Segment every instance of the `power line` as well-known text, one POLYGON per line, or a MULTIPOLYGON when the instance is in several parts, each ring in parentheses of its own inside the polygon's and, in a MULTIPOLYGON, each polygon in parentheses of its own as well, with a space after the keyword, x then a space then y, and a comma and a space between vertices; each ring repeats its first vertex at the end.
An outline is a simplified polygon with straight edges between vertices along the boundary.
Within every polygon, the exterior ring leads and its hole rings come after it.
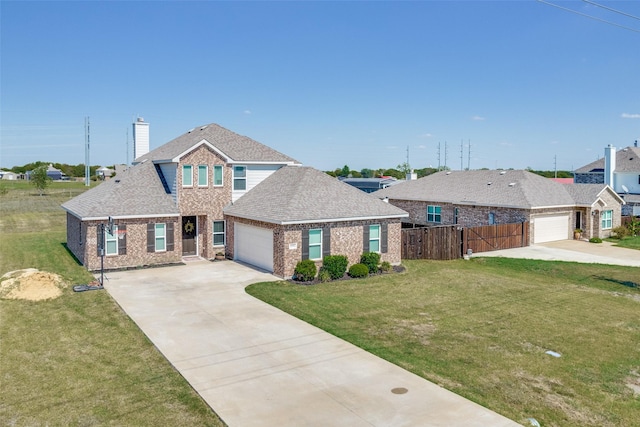
POLYGON ((587 3, 604 9, 610 11, 629 17, 635 19, 640 20, 640 17, 635 16, 603 5, 594 2, 589 0, 582 0, 587 3))
POLYGON ((568 8, 543 0, 536 0, 539 2, 551 6, 582 16, 611 25, 637 33, 640 33, 640 30, 628 27, 609 21, 590 15, 568 8))

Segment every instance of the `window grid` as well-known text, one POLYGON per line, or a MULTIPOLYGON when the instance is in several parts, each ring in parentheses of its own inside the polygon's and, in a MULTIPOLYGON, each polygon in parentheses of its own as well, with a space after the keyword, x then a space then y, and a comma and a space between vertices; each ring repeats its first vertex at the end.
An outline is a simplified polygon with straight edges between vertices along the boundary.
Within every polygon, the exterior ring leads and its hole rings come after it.
POLYGON ((233 166, 233 190, 243 191, 246 190, 246 166, 233 166))
POLYGON ((441 206, 429 205, 427 207, 427 222, 441 223, 441 206))
POLYGON ((369 252, 380 252, 380 225, 371 225, 369 228, 369 252))
POLYGON ((612 227, 612 210, 602 211, 601 225, 601 229, 611 229, 612 227))

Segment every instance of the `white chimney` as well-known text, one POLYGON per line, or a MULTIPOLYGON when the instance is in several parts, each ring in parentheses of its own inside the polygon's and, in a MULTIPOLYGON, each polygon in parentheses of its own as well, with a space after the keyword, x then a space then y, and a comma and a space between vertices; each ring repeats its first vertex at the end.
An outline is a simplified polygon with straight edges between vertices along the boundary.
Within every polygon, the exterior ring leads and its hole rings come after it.
POLYGON ((149 152, 149 123, 146 123, 142 117, 138 117, 136 121, 133 124, 134 153, 134 160, 140 157, 149 152))
POLYGON ((407 181, 416 180, 417 178, 417 172, 416 174, 412 168, 411 171, 406 174, 406 179, 407 181))
POLYGON ((610 144, 605 148, 604 167, 604 183, 614 188, 614 173, 616 166, 616 148, 610 144))

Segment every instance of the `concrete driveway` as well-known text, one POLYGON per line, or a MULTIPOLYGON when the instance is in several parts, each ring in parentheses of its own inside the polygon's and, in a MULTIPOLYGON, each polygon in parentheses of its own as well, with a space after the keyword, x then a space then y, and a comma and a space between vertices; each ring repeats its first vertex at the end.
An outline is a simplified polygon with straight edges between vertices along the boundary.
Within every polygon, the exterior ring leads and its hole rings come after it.
POLYGON ((404 370, 258 300, 245 293, 244 286, 255 282, 277 280, 272 276, 230 261, 212 263, 200 261, 181 266, 109 273, 105 282, 106 289, 170 362, 229 426, 385 426, 518 426, 514 422, 404 370))
POLYGON ((560 261, 570 261, 584 263, 590 263, 640 267, 640 251, 636 250, 619 247, 610 242, 604 242, 597 244, 579 240, 565 240, 561 241, 551 242, 520 248, 517 248, 473 254, 474 257, 500 257, 534 259, 560 261))

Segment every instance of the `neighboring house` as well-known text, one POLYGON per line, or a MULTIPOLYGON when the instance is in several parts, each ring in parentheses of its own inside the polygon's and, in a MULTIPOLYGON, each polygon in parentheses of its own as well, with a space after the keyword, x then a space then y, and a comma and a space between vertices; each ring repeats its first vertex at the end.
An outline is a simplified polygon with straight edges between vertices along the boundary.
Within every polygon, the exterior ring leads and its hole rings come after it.
POLYGON ((623 215, 629 215, 640 216, 640 148, 638 148, 636 141, 633 147, 626 147, 616 152, 616 148, 611 145, 605 146, 605 155, 604 157, 578 169, 575 172, 575 184, 606 184, 610 186, 623 198, 626 203, 622 212, 623 215))
POLYGON ((562 184, 573 184, 574 182, 574 178, 548 178, 556 182, 562 184))
POLYGON ((338 178, 343 182, 357 188, 362 191, 366 193, 372 193, 379 190, 398 183, 399 181, 392 177, 366 178, 353 178, 349 177, 347 178, 338 178))
POLYGON ((387 204, 333 178, 325 173, 309 167, 287 166, 277 171, 236 202, 224 209, 228 227, 228 250, 235 258, 263 268, 285 278, 293 274, 296 263, 302 259, 312 259, 320 265, 323 256, 333 254, 347 255, 350 264, 358 263, 363 252, 380 252, 381 260, 396 264, 400 263, 401 243, 401 220, 408 217, 407 213, 394 206, 387 204))
POLYGON ((56 168, 51 164, 50 163, 47 169, 47 175, 48 177, 55 181, 64 180, 68 180, 68 177, 60 170, 56 168))
POLYGON ((194 256, 211 259, 219 252, 224 252, 227 257, 261 267, 282 277, 291 275, 296 263, 304 257, 302 249, 308 247, 309 257, 317 253, 317 232, 309 234, 310 224, 320 224, 332 230, 326 231, 322 228, 321 253, 346 254, 355 263, 355 251, 364 249, 363 226, 380 224, 380 229, 371 229, 373 234, 386 226, 389 242, 399 240, 387 246, 387 255, 382 250, 382 237, 378 242, 384 258, 396 263, 400 262, 399 228, 402 211, 375 199, 371 214, 362 216, 358 204, 368 204, 370 197, 318 171, 300 166, 299 162, 247 137, 239 135, 215 124, 196 128, 140 157, 132 167, 62 205, 67 212, 67 246, 83 265, 93 271, 100 267, 99 241, 104 239, 106 248, 105 269, 122 268, 182 262, 183 257, 194 256), (360 221, 360 235, 356 243, 352 242, 354 231, 346 226, 347 221, 360 221), (350 207, 342 194, 344 188, 365 199, 357 199, 350 207), (313 212, 312 222, 302 220, 293 213, 305 209, 313 212), (102 235, 101 226, 107 223, 110 216, 115 224, 113 232, 102 235), (335 204, 352 209, 358 216, 348 215, 341 210, 334 211, 335 204), (316 210, 323 205, 329 215, 317 215, 316 210), (302 238, 308 238, 312 243, 304 244, 302 238), (297 206, 292 205, 290 200, 297 200, 297 206), (306 178, 313 175, 313 183, 306 178))
POLYGON ((7 180, 17 180, 18 178, 18 174, 14 173, 15 172, 1 170, 0 173, 0 179, 7 180))
POLYGON ((101 167, 96 170, 96 175, 99 180, 104 180, 111 177, 115 172, 115 170, 107 168, 108 167, 101 167))
POLYGON ((610 187, 603 185, 584 187, 585 192, 570 188, 578 185, 564 185, 527 171, 517 170, 502 171, 490 170, 472 171, 442 171, 414 181, 410 181, 393 186, 375 193, 376 197, 387 198, 390 203, 408 212, 412 223, 424 225, 439 225, 456 224, 469 227, 506 223, 530 222, 531 243, 570 239, 575 229, 584 229, 584 237, 608 237, 612 229, 621 223, 620 212, 623 201, 610 187))

